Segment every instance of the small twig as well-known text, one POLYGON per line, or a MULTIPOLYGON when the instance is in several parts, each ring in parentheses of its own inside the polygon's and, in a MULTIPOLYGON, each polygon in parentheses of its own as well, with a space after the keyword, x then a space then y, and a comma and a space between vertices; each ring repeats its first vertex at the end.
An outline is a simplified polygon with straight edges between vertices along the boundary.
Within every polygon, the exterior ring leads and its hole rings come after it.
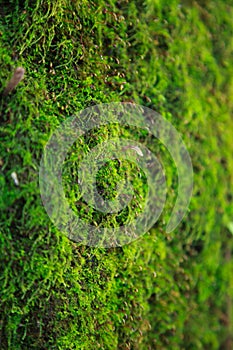
POLYGON ((23 78, 24 77, 25 69, 21 67, 17 67, 19 68, 16 68, 12 77, 8 83, 3 93, 4 96, 8 95, 19 83, 23 78))

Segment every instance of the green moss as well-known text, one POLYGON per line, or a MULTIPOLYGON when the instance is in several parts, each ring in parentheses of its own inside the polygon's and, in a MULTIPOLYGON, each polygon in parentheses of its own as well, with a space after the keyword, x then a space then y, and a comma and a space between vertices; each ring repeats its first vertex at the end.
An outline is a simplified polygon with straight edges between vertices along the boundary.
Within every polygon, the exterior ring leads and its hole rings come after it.
MULTIPOLYGON (((232 21, 233 9, 230 1, 187 2, 158 0, 154 1, 68 1, 6 1, 0 13, 0 94, 0 168, 0 291, 0 349, 172 349, 223 349, 232 334, 232 236, 231 227, 233 211, 232 206, 233 165, 232 128, 232 82, 233 76, 232 53, 232 21), (108 249, 89 247, 71 241, 51 223, 42 204, 39 189, 39 166, 44 147, 55 129, 70 116, 91 105, 115 101, 133 101, 156 110, 175 126, 182 136, 190 153, 194 169, 194 190, 188 214, 174 232, 167 234, 165 229, 175 202, 178 183, 175 165, 164 147, 144 131, 112 125, 94 130, 73 145, 64 163, 63 184, 72 208, 86 221, 101 224, 103 217, 83 203, 79 203, 79 189, 75 182, 78 161, 96 145, 113 137, 130 137, 142 143, 161 156, 170 190, 161 218, 147 234, 129 245, 108 249), (23 66, 26 71, 25 78, 10 95, 2 97, 4 87, 16 66, 23 66), (19 180, 19 186, 15 185, 11 175, 15 171, 19 180)), ((137 190, 134 202, 119 215, 104 219, 106 225, 113 226, 133 219, 140 210, 147 192, 146 182, 142 171, 139 180, 135 174, 137 170, 133 163, 113 160, 98 172, 98 188, 109 199, 117 197, 116 186, 128 175, 137 190)))

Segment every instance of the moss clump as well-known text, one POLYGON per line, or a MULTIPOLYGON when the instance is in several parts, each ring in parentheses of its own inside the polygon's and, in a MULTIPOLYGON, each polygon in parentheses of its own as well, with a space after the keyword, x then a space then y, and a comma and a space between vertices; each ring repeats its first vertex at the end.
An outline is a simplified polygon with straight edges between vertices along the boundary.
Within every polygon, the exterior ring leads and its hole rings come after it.
MULTIPOLYGON (((154 1, 78 1, 60 0, 55 2, 49 0, 17 1, 4 2, 0 15, 1 106, 0 137, 0 270, 0 339, 1 349, 172 349, 215 349, 232 347, 232 245, 232 187, 233 183, 232 112, 232 82, 233 76, 232 53, 232 23, 233 9, 230 1, 186 2, 158 0, 154 1), (172 123, 182 135, 190 153, 194 169, 194 190, 188 214, 174 232, 168 234, 164 231, 176 198, 177 181, 175 165, 165 148, 144 131, 122 130, 117 125, 93 131, 80 142, 75 143, 64 164, 63 181, 70 204, 81 216, 100 225, 102 218, 84 203, 77 203, 77 188, 74 183, 76 164, 84 154, 111 135, 129 136, 147 145, 154 152, 160 153, 165 168, 169 188, 168 199, 161 218, 147 234, 129 245, 109 249, 89 247, 71 241, 51 223, 42 204, 39 189, 39 167, 44 148, 50 136, 61 123, 74 114, 91 105, 113 101, 134 102, 154 109, 172 123), (22 66, 26 71, 25 78, 10 95, 3 97, 4 88, 13 67, 22 66), (19 182, 17 187, 11 177, 12 171, 17 174, 19 182)), ((137 172, 133 164, 112 160, 98 175, 98 189, 111 199, 117 195, 114 181, 120 182, 126 173, 132 176, 137 172), (108 184, 110 177, 116 179, 108 184)), ((122 222, 132 219, 137 212, 140 198, 146 195, 146 184, 141 173, 142 182, 132 178, 138 192, 134 204, 118 218, 122 222)), ((113 226, 119 224, 115 216, 106 223, 113 226)))

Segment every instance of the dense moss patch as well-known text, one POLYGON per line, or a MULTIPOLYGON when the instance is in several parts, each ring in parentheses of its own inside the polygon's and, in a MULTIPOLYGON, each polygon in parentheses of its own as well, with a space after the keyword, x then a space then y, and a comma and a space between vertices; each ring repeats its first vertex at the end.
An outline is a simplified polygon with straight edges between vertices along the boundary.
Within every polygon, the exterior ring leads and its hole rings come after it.
POLYGON ((21 1, 2 1, 0 13, 0 94, 0 270, 0 349, 198 349, 230 349, 232 345, 232 297, 233 293, 232 230, 233 213, 232 204, 233 169, 232 118, 233 103, 232 26, 233 8, 230 1, 144 1, 91 1, 47 0, 21 1), (149 147, 152 152, 159 153, 165 168, 169 191, 165 208, 159 220, 147 234, 129 245, 109 249, 89 247, 70 240, 52 224, 42 204, 39 188, 39 167, 44 148, 52 133, 63 121, 88 106, 115 101, 134 102, 156 110, 177 128, 188 148, 194 167, 194 190, 188 214, 176 230, 169 234, 164 232, 176 198, 178 185, 176 167, 165 147, 143 130, 123 129, 116 125, 92 131, 72 147, 65 161, 63 171, 63 183, 70 205, 85 219, 98 224, 118 225, 131 219, 141 210, 139 206, 148 189, 143 171, 138 179, 135 164, 112 160, 99 171, 97 181, 100 193, 111 199, 117 196, 116 186, 127 174, 138 191, 133 203, 117 217, 103 218, 79 200, 76 173, 76 165, 84 153, 113 136, 129 136, 149 147), (25 67, 25 78, 12 93, 4 98, 2 94, 14 68, 20 66, 25 67), (18 175, 19 187, 15 184, 11 176, 14 171, 18 175))

